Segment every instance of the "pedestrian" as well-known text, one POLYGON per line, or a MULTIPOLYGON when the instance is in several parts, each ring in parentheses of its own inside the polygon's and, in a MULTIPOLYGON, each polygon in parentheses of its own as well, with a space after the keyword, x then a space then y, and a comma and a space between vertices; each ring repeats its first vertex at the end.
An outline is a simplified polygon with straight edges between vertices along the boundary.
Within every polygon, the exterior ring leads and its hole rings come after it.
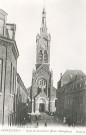
POLYGON ((70 128, 71 125, 71 121, 70 117, 67 119, 67 123, 70 128))
POLYGON ((47 122, 45 122, 45 126, 47 127, 47 122))
POLYGON ((56 114, 54 113, 53 114, 55 119, 56 114))
POLYGON ((66 121, 66 117, 63 118, 63 122, 65 125, 66 121))
POLYGON ((26 118, 24 116, 24 126, 25 124, 26 118))
POLYGON ((75 127, 76 122, 77 121, 73 120, 73 126, 75 127))
POLYGON ((38 120, 37 122, 37 127, 38 125, 38 120))
POLYGON ((35 114, 35 121, 37 121, 37 116, 35 114))

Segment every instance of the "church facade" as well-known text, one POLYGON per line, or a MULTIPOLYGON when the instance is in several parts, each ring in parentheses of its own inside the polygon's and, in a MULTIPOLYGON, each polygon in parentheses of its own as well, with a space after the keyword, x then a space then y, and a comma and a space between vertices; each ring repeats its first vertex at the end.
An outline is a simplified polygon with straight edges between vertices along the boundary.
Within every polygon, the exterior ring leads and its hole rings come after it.
POLYGON ((53 73, 54 72, 50 71, 50 45, 51 37, 49 33, 48 35, 46 24, 46 13, 45 8, 43 8, 42 17, 42 21, 40 31, 40 35, 39 33, 36 37, 36 62, 35 66, 36 68, 37 69, 33 70, 32 75, 32 82, 31 91, 30 95, 31 93, 32 108, 32 112, 54 112, 55 110, 55 102, 56 94, 56 90, 53 86, 53 73))

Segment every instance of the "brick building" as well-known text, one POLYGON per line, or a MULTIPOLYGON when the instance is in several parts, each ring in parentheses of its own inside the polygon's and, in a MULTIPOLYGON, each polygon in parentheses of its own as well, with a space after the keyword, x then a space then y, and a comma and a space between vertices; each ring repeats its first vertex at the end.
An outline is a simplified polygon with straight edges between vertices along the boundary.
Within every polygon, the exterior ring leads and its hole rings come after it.
POLYGON ((27 90, 19 74, 17 72, 17 95, 19 96, 18 101, 19 99, 19 102, 23 103, 27 103, 26 102, 28 98, 28 95, 27 90))
POLYGON ((45 8, 43 8, 42 17, 42 21, 40 30, 40 34, 37 35, 36 38, 36 68, 37 69, 33 70, 32 77, 32 85, 29 90, 30 90, 30 94, 32 103, 32 112, 47 112, 51 111, 51 112, 55 111, 55 100, 54 100, 56 97, 56 90, 53 86, 53 73, 54 72, 50 71, 50 45, 51 37, 49 33, 48 35, 46 24, 46 13, 45 8))
POLYGON ((14 106, 16 90, 16 86, 17 84, 16 85, 17 65, 17 59, 19 55, 18 49, 16 44, 15 37, 16 25, 14 24, 6 24, 7 13, 6 13, 2 10, 0 8, 0 117, 1 115, 0 119, 0 123, 3 124, 8 124, 10 118, 11 119, 13 120, 15 116, 15 110, 14 106))
POLYGON ((28 99, 28 95, 27 90, 19 74, 17 72, 17 88, 16 101, 16 120, 17 124, 22 124, 23 121, 26 114, 26 106, 28 99))
POLYGON ((57 94, 57 98, 58 98, 56 106, 57 106, 56 109, 57 115, 62 121, 64 116, 65 117, 67 118, 65 119, 70 119, 71 121, 81 125, 85 124, 86 120, 86 76, 82 71, 76 70, 67 70, 61 78, 59 82, 58 83, 57 94))
MULTIPOLYGON (((15 37, 16 25, 14 24, 7 24, 6 21, 7 17, 7 13, 4 11, 0 9, 0 123, 1 125, 6 124, 6 125, 10 124, 15 124, 16 120, 16 102, 17 86, 17 61, 19 54, 19 52, 16 44, 15 37)), ((24 98, 22 102, 25 102, 26 98, 25 93, 23 93, 25 100, 24 98)), ((25 92, 25 87, 23 85, 20 87, 24 87, 24 89, 22 89, 22 92, 25 92)), ((21 84, 21 80, 19 80, 20 82, 21 84)))

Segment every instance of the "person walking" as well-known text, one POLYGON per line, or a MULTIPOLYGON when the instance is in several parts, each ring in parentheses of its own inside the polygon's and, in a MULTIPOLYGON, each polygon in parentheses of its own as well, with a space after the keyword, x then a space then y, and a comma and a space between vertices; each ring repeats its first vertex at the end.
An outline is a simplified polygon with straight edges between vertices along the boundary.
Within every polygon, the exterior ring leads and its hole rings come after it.
POLYGON ((37 120, 37 122, 37 127, 39 124, 37 120))
POLYGON ((63 120, 63 124, 66 124, 66 117, 64 117, 63 120))
POLYGON ((47 122, 45 122, 45 127, 47 127, 47 122))

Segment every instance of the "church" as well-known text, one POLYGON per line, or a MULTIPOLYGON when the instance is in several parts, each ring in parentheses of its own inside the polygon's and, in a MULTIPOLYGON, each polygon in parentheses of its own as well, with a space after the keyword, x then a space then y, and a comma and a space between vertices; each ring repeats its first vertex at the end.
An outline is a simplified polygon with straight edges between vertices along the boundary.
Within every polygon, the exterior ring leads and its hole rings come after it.
POLYGON ((42 21, 40 30, 40 34, 37 34, 36 39, 36 59, 35 70, 33 70, 32 75, 32 84, 30 88, 30 94, 32 106, 32 113, 41 112, 55 112, 56 110, 55 104, 56 96, 56 90, 53 86, 53 73, 51 69, 50 71, 50 45, 51 37, 49 33, 48 35, 46 24, 46 13, 45 8, 43 8, 42 15, 42 21))

